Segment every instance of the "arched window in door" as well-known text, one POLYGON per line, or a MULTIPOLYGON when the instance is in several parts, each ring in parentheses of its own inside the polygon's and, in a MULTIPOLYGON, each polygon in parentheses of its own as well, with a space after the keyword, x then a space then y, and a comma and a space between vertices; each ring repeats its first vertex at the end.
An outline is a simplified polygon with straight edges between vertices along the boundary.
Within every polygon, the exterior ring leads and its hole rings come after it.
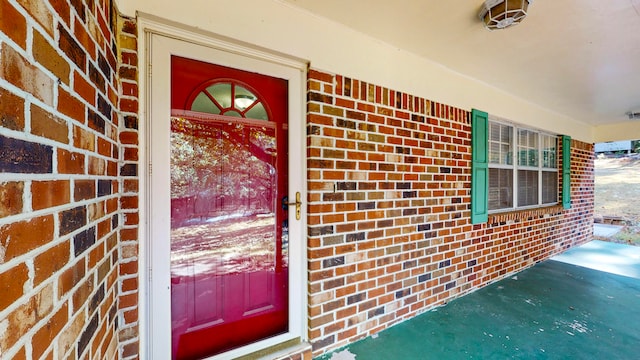
POLYGON ((230 80, 218 80, 214 82, 207 84, 195 92, 191 101, 190 110, 218 115, 247 118, 268 121, 270 118, 268 111, 260 97, 246 85, 230 80))

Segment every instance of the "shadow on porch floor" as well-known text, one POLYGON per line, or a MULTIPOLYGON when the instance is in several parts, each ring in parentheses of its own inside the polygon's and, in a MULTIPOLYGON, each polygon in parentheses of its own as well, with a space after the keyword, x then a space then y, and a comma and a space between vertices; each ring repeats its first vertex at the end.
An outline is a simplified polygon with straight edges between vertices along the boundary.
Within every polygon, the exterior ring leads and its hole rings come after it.
POLYGON ((488 286, 437 309, 395 326, 378 334, 377 338, 368 338, 319 358, 323 360, 416 359, 640 359, 640 248, 597 241, 593 241, 524 271, 514 276, 488 286))

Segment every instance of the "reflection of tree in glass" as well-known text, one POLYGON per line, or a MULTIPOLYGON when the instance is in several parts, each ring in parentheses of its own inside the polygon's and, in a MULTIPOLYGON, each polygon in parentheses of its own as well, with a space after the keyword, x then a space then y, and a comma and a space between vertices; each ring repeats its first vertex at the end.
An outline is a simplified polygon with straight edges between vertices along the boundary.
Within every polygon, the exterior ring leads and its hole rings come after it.
MULTIPOLYGON (((172 229, 171 234, 171 258, 172 276, 182 276, 191 274, 193 266, 197 266, 199 274, 217 274, 238 273, 265 270, 272 271, 275 267, 275 249, 276 243, 274 237, 275 216, 258 217, 230 219, 213 223, 206 223, 193 225, 172 229)), ((282 258, 286 266, 287 256, 282 258)))
POLYGON ((198 218, 202 220, 213 217, 245 213, 272 213, 275 202, 275 136, 273 128, 261 127, 236 121, 217 121, 197 120, 173 117, 171 137, 171 180, 172 218, 179 222, 198 218))

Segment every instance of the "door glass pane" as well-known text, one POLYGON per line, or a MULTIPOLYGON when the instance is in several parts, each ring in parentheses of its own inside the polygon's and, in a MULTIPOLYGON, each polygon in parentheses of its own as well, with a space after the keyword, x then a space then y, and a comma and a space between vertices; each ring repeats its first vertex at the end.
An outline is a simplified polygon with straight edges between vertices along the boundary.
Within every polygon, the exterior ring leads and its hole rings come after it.
POLYGON ((200 112, 204 112, 214 114, 219 114, 220 110, 216 104, 203 92, 198 94, 192 103, 191 110, 200 112))
POLYGON ((217 83, 210 86, 206 89, 217 102, 221 105, 223 109, 231 108, 232 103, 231 102, 231 83, 217 83))
POLYGON ((283 220, 278 191, 277 159, 275 125, 258 126, 242 119, 225 118, 197 119, 176 116, 171 119, 171 260, 173 355, 177 359, 200 358, 218 353, 286 331, 288 322, 287 307, 287 253, 283 249, 283 220))
POLYGON ((241 86, 235 86, 235 96, 234 100, 235 102, 235 108, 240 110, 244 110, 248 108, 252 105, 258 100, 255 95, 245 88, 241 86))
POLYGON ((226 111, 224 115, 228 116, 237 117, 242 117, 242 114, 234 110, 226 111))
POLYGON ((257 103, 252 107, 248 110, 246 111, 245 116, 248 118, 256 119, 261 120, 268 120, 268 116, 266 111, 262 103, 257 103))

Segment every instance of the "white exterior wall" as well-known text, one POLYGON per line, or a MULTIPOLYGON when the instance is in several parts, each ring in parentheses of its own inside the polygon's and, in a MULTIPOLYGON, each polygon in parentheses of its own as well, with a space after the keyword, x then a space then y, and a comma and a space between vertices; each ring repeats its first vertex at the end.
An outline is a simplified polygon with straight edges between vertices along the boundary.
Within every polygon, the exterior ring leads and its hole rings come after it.
MULTIPOLYGON (((321 18, 277 0, 246 0, 241 2, 236 0, 118 0, 118 7, 126 16, 153 16, 208 32, 309 61, 312 68, 340 74, 464 109, 477 108, 499 117, 554 133, 571 135, 575 139, 593 143, 594 130, 592 126, 548 110, 483 83, 448 69, 445 64, 441 65, 396 48, 334 22, 321 18)), ((473 61, 473 55, 469 54, 469 61, 473 61)))

